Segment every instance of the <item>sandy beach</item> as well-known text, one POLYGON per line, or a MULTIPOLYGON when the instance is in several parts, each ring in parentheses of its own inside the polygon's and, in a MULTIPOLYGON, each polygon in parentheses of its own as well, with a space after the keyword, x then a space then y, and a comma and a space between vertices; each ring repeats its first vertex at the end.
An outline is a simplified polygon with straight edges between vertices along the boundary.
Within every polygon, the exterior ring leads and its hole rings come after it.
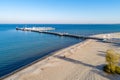
MULTIPOLYGON (((108 49, 114 49, 119 52, 120 52, 120 45, 115 43, 106 43, 101 41, 93 40, 87 40, 83 42, 82 42, 61 50, 57 52, 53 55, 46 58, 41 61, 38 62, 16 73, 4 79, 5 80, 120 80, 120 76, 118 75, 111 75, 104 72, 103 73, 102 67, 104 66, 105 62, 105 51, 108 49)), ((111 33, 112 37, 111 35, 110 38, 120 38, 119 33, 111 33)), ((100 34, 102 35, 97 35, 97 37, 102 37, 106 35, 107 34, 100 34)))

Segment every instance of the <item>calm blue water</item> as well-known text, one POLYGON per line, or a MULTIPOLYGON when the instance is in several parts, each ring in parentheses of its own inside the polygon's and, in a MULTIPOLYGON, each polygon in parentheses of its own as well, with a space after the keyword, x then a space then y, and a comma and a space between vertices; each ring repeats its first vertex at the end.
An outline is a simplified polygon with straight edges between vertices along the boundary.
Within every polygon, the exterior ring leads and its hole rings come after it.
POLYGON ((52 52, 63 48, 74 44, 79 42, 83 41, 83 40, 71 38, 65 37, 60 37, 52 35, 38 33, 30 32, 17 31, 15 30, 16 26, 21 27, 30 26, 28 27, 39 26, 48 26, 56 28, 55 32, 67 32, 73 34, 83 35, 87 36, 90 35, 103 33, 116 32, 120 32, 120 25, 77 25, 61 24, 43 24, 37 25, 39 24, 33 25, 32 24, 26 25, 22 25, 24 24, 19 25, 15 24, 8 25, 1 24, 0 27, 0 77, 1 77, 26 65, 29 64, 34 61, 41 58, 42 57, 51 53, 52 52))

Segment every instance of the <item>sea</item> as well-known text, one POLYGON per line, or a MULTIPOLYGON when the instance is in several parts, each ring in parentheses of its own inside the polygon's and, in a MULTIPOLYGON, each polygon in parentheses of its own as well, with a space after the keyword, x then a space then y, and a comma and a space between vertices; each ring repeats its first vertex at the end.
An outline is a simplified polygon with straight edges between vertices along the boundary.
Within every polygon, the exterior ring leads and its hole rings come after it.
POLYGON ((64 33, 66 32, 72 34, 84 36, 89 36, 104 33, 120 32, 120 24, 0 24, 0 77, 3 77, 22 68, 23 67, 28 65, 36 61, 36 60, 40 60, 44 57, 48 55, 53 53, 54 52, 62 49, 72 45, 76 44, 80 42, 85 41, 84 39, 79 39, 67 37, 51 35, 49 34, 39 33, 23 31, 18 31, 17 32, 16 27, 21 27, 19 28, 26 27, 51 27, 55 28, 54 32, 60 32, 64 33))

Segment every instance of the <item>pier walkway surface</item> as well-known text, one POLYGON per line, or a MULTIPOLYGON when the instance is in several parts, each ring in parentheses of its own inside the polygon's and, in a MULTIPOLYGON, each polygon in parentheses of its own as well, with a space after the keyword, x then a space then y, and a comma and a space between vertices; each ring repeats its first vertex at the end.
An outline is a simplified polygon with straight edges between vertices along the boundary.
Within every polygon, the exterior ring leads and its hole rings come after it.
MULTIPOLYGON (((16 30, 28 31, 41 33, 50 34, 60 36, 70 37, 74 38, 83 39, 90 39, 101 40, 105 40, 102 38, 95 37, 87 36, 83 36, 72 34, 65 33, 55 32, 51 32, 46 29, 46 28, 42 30, 29 28, 30 29, 26 28, 28 29, 24 28, 16 28, 16 30)), ((52 28, 51 29, 52 31, 52 28)), ((49 30, 50 30, 50 29, 49 28, 49 30)))

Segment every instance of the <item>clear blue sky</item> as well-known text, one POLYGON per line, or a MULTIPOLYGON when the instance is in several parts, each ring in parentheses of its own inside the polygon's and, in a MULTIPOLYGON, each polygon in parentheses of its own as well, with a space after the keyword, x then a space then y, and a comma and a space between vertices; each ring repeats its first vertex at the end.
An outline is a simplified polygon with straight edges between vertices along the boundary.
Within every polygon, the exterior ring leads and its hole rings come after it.
POLYGON ((95 23, 120 23, 120 0, 0 0, 0 23, 49 23, 47 24, 52 23, 74 24, 78 23, 76 24, 95 23))

